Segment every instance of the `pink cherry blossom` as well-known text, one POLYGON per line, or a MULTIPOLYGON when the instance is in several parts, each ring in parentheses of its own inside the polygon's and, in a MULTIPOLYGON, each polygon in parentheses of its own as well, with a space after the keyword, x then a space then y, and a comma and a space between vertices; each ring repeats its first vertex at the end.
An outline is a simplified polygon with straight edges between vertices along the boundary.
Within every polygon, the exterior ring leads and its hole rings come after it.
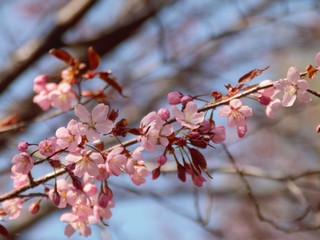
POLYGON ((6 200, 2 203, 2 207, 5 212, 6 212, 9 219, 14 219, 18 218, 23 208, 23 200, 20 198, 15 198, 7 200, 6 200))
POLYGON ((49 80, 49 77, 46 75, 41 75, 37 76, 34 80, 33 91, 36 93, 40 93, 41 91, 46 89, 46 85, 48 80, 49 80))
POLYGON ((75 168, 73 171, 76 176, 81 177, 86 173, 87 173, 91 176, 97 176, 99 173, 98 164, 102 164, 104 160, 100 153, 90 151, 90 150, 85 149, 80 152, 82 153, 75 153, 69 154, 66 156, 66 160, 71 163, 76 163, 75 168))
POLYGON ((75 93, 74 93, 71 85, 67 83, 60 83, 56 89, 50 92, 49 97, 49 99, 51 102, 52 107, 60 109, 65 112, 71 109, 73 101, 76 100, 76 96, 75 93))
POLYGON ((133 174, 133 173, 135 170, 134 165, 139 161, 142 159, 142 151, 145 149, 142 147, 137 147, 130 155, 130 156, 127 160, 126 164, 125 165, 125 171, 129 174, 133 174))
POLYGON ((57 140, 57 144, 63 149, 67 148, 70 152, 72 152, 76 150, 78 146, 81 142, 82 138, 81 139, 80 131, 78 126, 78 122, 75 120, 73 119, 68 123, 67 128, 63 127, 58 128, 56 132, 57 140))
POLYGON ((47 139, 40 142, 38 146, 39 150, 40 153, 44 156, 50 156, 57 152, 59 150, 60 150, 59 146, 57 144, 57 139, 54 137, 47 139))
POLYGON ((266 114, 268 118, 273 119, 274 117, 274 111, 282 106, 281 101, 279 99, 275 99, 271 101, 266 108, 266 114))
POLYGON ((37 95, 34 96, 33 101, 35 103, 43 110, 45 110, 49 109, 51 105, 51 101, 49 98, 49 94, 57 88, 57 84, 55 83, 50 83, 46 84, 44 89, 40 91, 37 95))
POLYGON ((139 161, 139 165, 135 166, 135 170, 133 174, 130 175, 130 178, 133 183, 138 186, 146 182, 145 176, 146 177, 148 176, 148 172, 147 168, 143 165, 144 163, 143 161, 139 161))
POLYGON ((76 106, 75 111, 75 113, 79 118, 82 124, 79 125, 80 132, 84 135, 86 135, 87 139, 91 142, 95 141, 100 140, 100 134, 109 134, 112 130, 114 126, 114 123, 109 119, 108 118, 109 106, 106 105, 102 103, 100 104, 99 104, 93 109, 91 115, 88 111, 84 106, 80 104, 76 106))
POLYGON ((123 152, 123 148, 122 147, 119 147, 115 148, 107 154, 107 158, 106 162, 107 170, 111 176, 112 175, 119 176, 121 172, 121 168, 126 164, 127 158, 125 155, 121 154, 123 152))
POLYGON ((138 141, 141 141, 141 146, 146 150, 151 152, 154 151, 155 147, 158 142, 158 140, 161 128, 163 127, 164 121, 158 116, 156 112, 151 112, 141 120, 140 127, 142 130, 143 134, 139 137, 138 136, 138 141))
POLYGON ((287 74, 287 79, 282 79, 275 83, 274 85, 276 89, 283 93, 282 105, 285 107, 289 107, 292 106, 298 96, 299 100, 303 102, 310 102, 311 100, 310 94, 306 91, 309 89, 309 85, 307 81, 303 79, 300 79, 300 74, 297 68, 293 67, 290 67, 287 74))
POLYGON ((19 188, 29 182, 29 180, 28 175, 24 174, 20 174, 16 173, 18 174, 13 173, 11 176, 11 178, 13 181, 14 189, 15 189, 19 188))
POLYGON ((164 165, 167 161, 167 157, 164 155, 162 155, 157 158, 157 163, 160 165, 164 165))
POLYGON ((160 144, 165 147, 169 144, 169 142, 168 138, 174 131, 172 124, 168 124, 164 126, 163 126, 160 132, 159 137, 160 144))
POLYGON ((257 96, 259 99, 260 103, 264 105, 268 105, 272 100, 273 98, 277 93, 278 92, 273 85, 273 81, 269 80, 264 80, 258 85, 261 87, 267 86, 270 85, 272 86, 258 91, 257 96))
POLYGON ((27 175, 31 170, 33 166, 33 161, 31 157, 28 153, 24 152, 14 156, 12 160, 13 165, 11 169, 13 173, 17 175, 22 174, 27 175))
POLYGON ((246 106, 243 105, 241 100, 239 99, 232 99, 229 103, 229 105, 222 107, 219 111, 219 115, 222 117, 228 117, 228 125, 232 127, 233 126, 242 126, 246 124, 245 120, 248 116, 252 116, 252 110, 250 107, 246 106))
POLYGON ((201 123, 204 121, 204 112, 199 112, 198 114, 198 109, 196 103, 195 103, 191 101, 187 103, 185 108, 182 113, 182 111, 181 111, 175 106, 172 107, 172 111, 178 123, 182 126, 193 130, 199 128, 201 123))
MULTIPOLYGON (((56 206, 59 208, 65 208, 69 202, 68 197, 68 192, 74 188, 69 184, 68 184, 66 180, 62 178, 57 180, 57 190, 60 196, 60 201, 58 205, 56 206)), ((50 199, 53 200, 53 195, 54 189, 51 189, 48 194, 50 199)))

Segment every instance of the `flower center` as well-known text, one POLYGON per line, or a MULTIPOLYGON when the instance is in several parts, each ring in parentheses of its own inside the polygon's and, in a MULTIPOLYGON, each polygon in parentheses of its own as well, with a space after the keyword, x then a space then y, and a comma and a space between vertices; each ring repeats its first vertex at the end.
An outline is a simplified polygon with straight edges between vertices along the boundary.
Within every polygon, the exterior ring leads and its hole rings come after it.
POLYGON ((291 95, 295 95, 297 91, 297 90, 296 86, 290 84, 290 85, 286 87, 285 91, 289 94, 291 95))

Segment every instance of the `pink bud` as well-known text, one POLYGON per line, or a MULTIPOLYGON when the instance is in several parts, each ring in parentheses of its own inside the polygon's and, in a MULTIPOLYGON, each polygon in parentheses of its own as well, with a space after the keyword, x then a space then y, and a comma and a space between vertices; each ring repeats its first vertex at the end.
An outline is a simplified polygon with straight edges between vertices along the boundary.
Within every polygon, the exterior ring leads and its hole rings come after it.
POLYGON ((192 101, 192 97, 188 96, 184 96, 181 98, 181 102, 184 106, 185 105, 189 102, 192 101))
POLYGON ((20 142, 18 145, 18 150, 22 152, 26 151, 28 147, 29 144, 27 142, 23 141, 24 142, 20 142))
POLYGON ((31 214, 35 214, 39 212, 40 208, 40 204, 41 200, 39 200, 33 203, 29 206, 29 211, 31 214))
POLYGON ((162 108, 160 109, 159 109, 158 113, 157 113, 160 118, 165 121, 170 118, 170 113, 168 109, 162 108))
POLYGON ((98 204, 101 208, 105 208, 107 207, 109 202, 108 195, 106 193, 102 192, 99 194, 98 200, 98 204))
POLYGON ((239 138, 240 138, 244 137, 247 131, 247 125, 242 125, 244 126, 239 126, 237 127, 237 131, 239 138))
POLYGON ((160 166, 156 168, 152 171, 152 178, 153 180, 157 179, 160 175, 161 171, 160 173, 160 166))
POLYGON ((53 203, 57 206, 59 206, 61 199, 61 197, 57 190, 54 190, 53 193, 52 197, 53 203))
POLYGON ((157 160, 158 164, 163 165, 167 162, 167 157, 163 155, 162 155, 158 157, 157 160))
POLYGON ((178 92, 171 92, 167 95, 167 99, 170 105, 176 105, 180 103, 181 102, 182 94, 178 92))

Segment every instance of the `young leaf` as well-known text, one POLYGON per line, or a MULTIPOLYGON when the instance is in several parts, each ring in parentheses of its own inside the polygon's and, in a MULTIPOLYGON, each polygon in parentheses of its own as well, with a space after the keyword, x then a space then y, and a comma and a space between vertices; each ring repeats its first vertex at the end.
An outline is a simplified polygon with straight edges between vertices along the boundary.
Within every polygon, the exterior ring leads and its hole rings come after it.
POLYGON ((255 69, 242 76, 238 81, 239 84, 243 84, 248 82, 252 80, 254 78, 258 76, 263 73, 263 72, 269 68, 269 66, 265 68, 260 70, 261 69, 255 69))
POLYGON ((89 47, 88 50, 88 54, 90 69, 93 70, 94 70, 99 66, 100 62, 100 57, 97 53, 93 48, 94 47, 89 47))
POLYGON ((74 60, 72 56, 67 52, 61 49, 52 49, 49 51, 49 55, 50 54, 63 61, 67 64, 71 66, 74 64, 74 60))
POLYGON ((127 97, 122 94, 122 89, 121 85, 117 82, 111 72, 99 72, 99 78, 106 82, 107 83, 117 91, 124 97, 127 97))
POLYGON ((202 153, 197 150, 198 149, 192 148, 188 148, 189 151, 192 159, 192 161, 196 168, 198 168, 200 167, 201 169, 206 171, 207 167, 207 164, 205 158, 202 154, 202 153))

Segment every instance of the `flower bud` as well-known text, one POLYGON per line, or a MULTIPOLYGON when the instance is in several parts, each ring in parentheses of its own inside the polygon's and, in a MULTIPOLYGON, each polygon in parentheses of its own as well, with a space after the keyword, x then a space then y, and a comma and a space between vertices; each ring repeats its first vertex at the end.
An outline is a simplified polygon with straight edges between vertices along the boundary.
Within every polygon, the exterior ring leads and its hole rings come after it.
POLYGON ((40 198, 39 200, 33 203, 29 206, 29 211, 31 214, 35 214, 39 212, 40 208, 40 204, 41 200, 40 198))
POLYGON ((157 179, 160 175, 161 171, 160 173, 160 166, 156 168, 152 171, 152 178, 153 180, 157 179))
POLYGON ((168 109, 162 108, 157 112, 157 114, 161 119, 165 121, 169 119, 170 117, 170 113, 168 109))
POLYGON ((104 192, 100 192, 98 199, 98 205, 102 208, 107 208, 109 201, 108 195, 104 192))
POLYGON ((192 97, 190 96, 184 96, 181 98, 181 102, 184 106, 185 105, 189 102, 192 101, 192 97))
POLYGON ((61 199, 61 197, 57 190, 55 189, 53 192, 52 197, 53 203, 57 206, 59 206, 61 199))
POLYGON ((27 142, 23 141, 24 142, 20 142, 18 145, 18 150, 22 152, 26 151, 29 145, 27 142))
POLYGON ((158 157, 157 160, 158 164, 162 166, 163 165, 167 162, 167 157, 163 155, 162 155, 158 157))
POLYGON ((182 94, 178 92, 171 92, 167 95, 167 99, 170 105, 176 105, 180 103, 181 102, 182 94))

